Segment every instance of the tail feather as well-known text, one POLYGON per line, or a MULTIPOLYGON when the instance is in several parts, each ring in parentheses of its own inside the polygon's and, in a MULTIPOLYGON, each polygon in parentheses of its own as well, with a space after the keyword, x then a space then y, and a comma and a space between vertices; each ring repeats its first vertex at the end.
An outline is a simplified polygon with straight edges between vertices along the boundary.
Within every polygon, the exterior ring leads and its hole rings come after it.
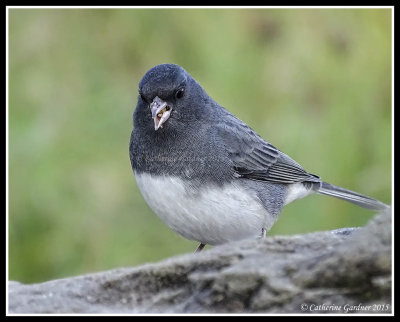
POLYGON ((384 210, 389 208, 389 205, 387 205, 382 202, 367 196, 358 193, 353 191, 349 190, 333 185, 329 184, 325 182, 321 182, 321 185, 315 189, 317 193, 323 194, 335 197, 357 205, 364 208, 374 210, 384 210))

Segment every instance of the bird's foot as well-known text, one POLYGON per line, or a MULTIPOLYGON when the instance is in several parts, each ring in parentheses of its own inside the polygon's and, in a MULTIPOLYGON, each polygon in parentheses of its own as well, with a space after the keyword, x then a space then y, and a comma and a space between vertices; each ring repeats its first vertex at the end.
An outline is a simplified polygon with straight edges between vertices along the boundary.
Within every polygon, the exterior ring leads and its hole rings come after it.
POLYGON ((267 230, 264 228, 262 228, 260 238, 262 239, 266 238, 266 236, 267 230))

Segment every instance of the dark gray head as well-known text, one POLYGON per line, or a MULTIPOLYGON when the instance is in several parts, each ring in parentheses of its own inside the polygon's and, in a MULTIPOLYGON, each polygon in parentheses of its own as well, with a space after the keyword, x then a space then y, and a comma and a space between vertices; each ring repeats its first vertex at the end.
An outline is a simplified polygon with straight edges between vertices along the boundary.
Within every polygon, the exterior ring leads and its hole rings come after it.
POLYGON ((154 131, 166 131, 188 126, 188 121, 193 121, 202 118, 206 104, 210 99, 201 87, 183 68, 178 65, 172 64, 161 64, 150 69, 144 76, 139 84, 139 93, 138 102, 134 116, 134 126, 152 127, 154 131))

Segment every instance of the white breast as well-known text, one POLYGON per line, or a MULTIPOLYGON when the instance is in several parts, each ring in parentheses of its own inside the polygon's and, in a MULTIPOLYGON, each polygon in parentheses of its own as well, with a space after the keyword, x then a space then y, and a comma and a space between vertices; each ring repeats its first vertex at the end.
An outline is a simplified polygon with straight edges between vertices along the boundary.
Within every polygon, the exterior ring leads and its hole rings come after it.
POLYGON ((168 176, 156 177, 146 174, 135 174, 136 182, 146 202, 165 224, 178 233, 186 238, 207 244, 214 245, 246 238, 254 238, 261 235, 262 228, 269 230, 275 220, 275 216, 269 215, 258 198, 254 196, 240 186, 231 184, 221 187, 215 186, 207 189, 187 186, 180 178, 168 176))

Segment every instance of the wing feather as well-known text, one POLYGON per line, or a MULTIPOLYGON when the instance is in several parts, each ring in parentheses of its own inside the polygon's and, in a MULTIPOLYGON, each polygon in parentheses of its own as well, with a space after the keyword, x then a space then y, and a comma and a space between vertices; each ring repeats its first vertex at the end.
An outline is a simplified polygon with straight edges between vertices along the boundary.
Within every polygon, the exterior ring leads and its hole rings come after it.
POLYGON ((229 114, 228 121, 216 126, 217 136, 225 148, 232 162, 236 177, 241 177, 256 180, 284 183, 309 182, 320 182, 319 177, 305 171, 298 163, 256 134, 251 128, 231 114, 229 114))

